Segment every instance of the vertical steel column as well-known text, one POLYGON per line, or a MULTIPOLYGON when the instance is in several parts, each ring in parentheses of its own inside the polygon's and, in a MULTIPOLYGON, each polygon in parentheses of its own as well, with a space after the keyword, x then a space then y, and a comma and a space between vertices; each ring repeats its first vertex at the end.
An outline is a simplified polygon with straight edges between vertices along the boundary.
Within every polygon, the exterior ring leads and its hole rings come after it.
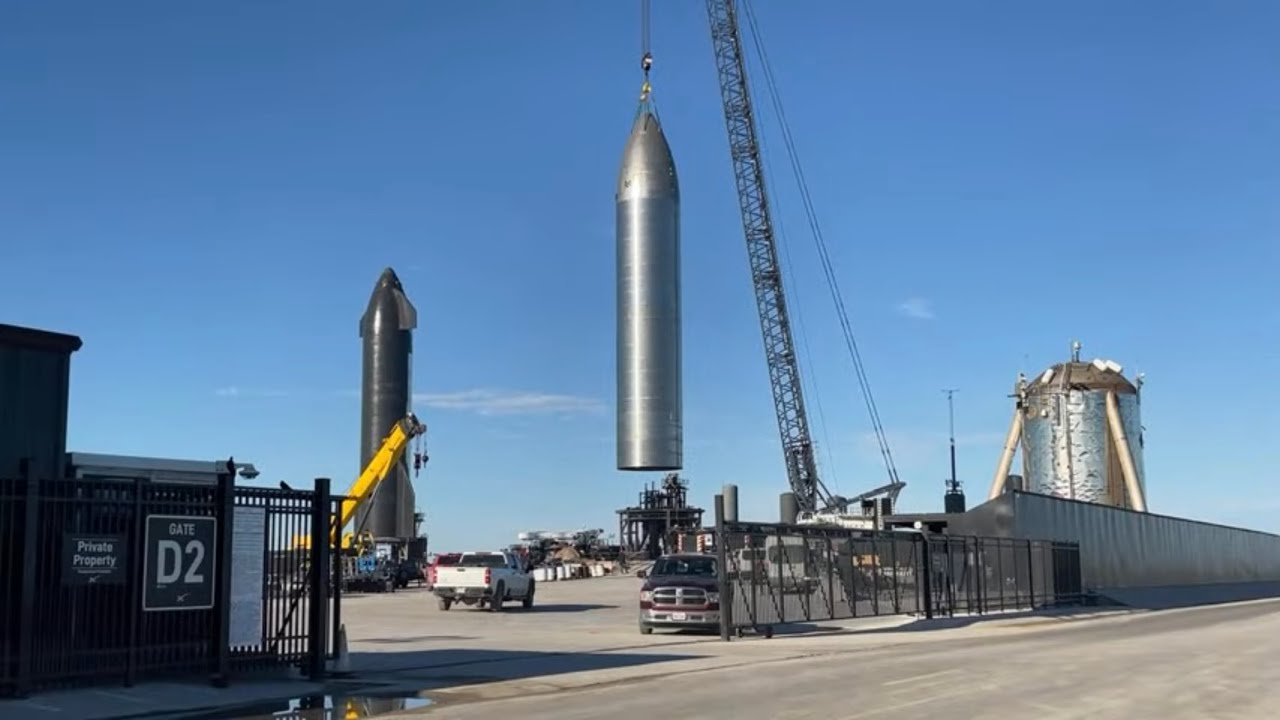
POLYGON ((723 641, 729 641, 732 622, 732 613, 733 599, 731 595, 731 584, 727 582, 727 547, 728 541, 725 525, 725 511, 723 494, 716 494, 713 502, 715 526, 715 544, 717 568, 717 582, 720 599, 720 636, 723 641))
POLYGON ((233 460, 229 460, 226 465, 226 472, 218 474, 217 501, 217 535, 214 613, 216 628, 214 635, 214 652, 215 658, 212 682, 216 687, 228 687, 230 680, 230 637, 231 589, 235 499, 235 486, 236 468, 233 460))
POLYGON ((324 678, 327 644, 326 640, 329 580, 329 553, 331 514, 330 478, 315 478, 312 498, 310 570, 308 574, 311 581, 309 610, 308 655, 310 680, 314 682, 324 678))

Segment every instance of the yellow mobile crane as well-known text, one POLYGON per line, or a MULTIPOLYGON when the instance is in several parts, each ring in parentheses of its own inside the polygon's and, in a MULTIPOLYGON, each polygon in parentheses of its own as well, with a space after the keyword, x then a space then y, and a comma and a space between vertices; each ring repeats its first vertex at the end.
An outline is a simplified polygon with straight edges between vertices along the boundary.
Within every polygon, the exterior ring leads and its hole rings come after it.
MULTIPOLYGON (((351 522, 358 510, 373 499, 379 486, 402 456, 411 441, 425 434, 426 428, 414 414, 410 413, 395 424, 378 450, 345 493, 346 499, 340 503, 340 511, 334 516, 330 534, 330 544, 334 542, 337 534, 351 522)), ((341 548, 343 552, 362 556, 372 551, 372 534, 357 527, 353 532, 343 533, 341 548)), ((311 538, 309 534, 294 535, 292 546, 296 550, 309 549, 311 538)), ((427 455, 420 451, 415 453, 414 461, 415 469, 419 469, 427 460, 427 455)))

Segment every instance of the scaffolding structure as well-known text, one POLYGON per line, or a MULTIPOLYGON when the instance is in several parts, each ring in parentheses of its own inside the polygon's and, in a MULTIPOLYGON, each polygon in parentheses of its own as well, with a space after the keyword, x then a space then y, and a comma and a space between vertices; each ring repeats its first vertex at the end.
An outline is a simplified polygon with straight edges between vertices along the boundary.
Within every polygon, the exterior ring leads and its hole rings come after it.
POLYGON ((680 478, 677 472, 665 476, 659 484, 649 483, 639 495, 637 506, 619 509, 619 542, 628 557, 639 560, 652 560, 667 552, 675 552, 675 537, 686 532, 696 531, 702 527, 704 509, 688 506, 688 483, 680 478))

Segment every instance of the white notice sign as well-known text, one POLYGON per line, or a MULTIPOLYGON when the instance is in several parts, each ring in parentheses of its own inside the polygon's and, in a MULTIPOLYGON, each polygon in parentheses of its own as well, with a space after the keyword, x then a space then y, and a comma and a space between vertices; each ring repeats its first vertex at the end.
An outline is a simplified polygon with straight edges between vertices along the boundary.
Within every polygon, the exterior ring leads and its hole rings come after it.
POLYGON ((263 622, 264 556, 266 549, 266 509, 259 507, 235 507, 233 528, 231 572, 229 643, 230 647, 259 647, 263 645, 263 622))

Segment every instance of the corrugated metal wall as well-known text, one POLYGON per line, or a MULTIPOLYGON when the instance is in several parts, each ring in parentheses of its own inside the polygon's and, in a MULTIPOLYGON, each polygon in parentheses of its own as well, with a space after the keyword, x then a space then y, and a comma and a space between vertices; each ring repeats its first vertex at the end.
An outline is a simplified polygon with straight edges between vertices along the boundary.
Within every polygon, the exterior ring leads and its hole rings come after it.
MULTIPOLYGON (((1261 532, 1050 497, 1028 493, 1010 493, 986 505, 1001 503, 1010 505, 1013 522, 1001 529, 1015 537, 1079 542, 1083 583, 1089 589, 1148 587, 1270 581, 1280 581, 1280 536, 1261 532)), ((990 517, 1008 516, 998 507, 987 508, 990 517)))
POLYGON ((70 353, 49 349, 25 347, 19 344, 0 341, 0 477, 12 478, 18 476, 18 463, 23 457, 32 459, 34 472, 41 478, 61 478, 65 461, 70 353))

